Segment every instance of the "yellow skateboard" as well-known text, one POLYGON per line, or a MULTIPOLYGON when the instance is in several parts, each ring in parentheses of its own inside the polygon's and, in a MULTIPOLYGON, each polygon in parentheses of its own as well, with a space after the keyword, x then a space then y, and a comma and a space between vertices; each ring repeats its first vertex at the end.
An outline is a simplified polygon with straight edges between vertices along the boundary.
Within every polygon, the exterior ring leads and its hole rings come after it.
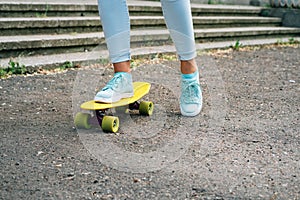
POLYGON ((130 110, 139 110, 140 115, 152 115, 154 107, 153 102, 145 101, 137 102, 150 91, 151 84, 146 82, 133 82, 134 92, 134 96, 130 98, 124 98, 117 102, 113 103, 107 103, 95 102, 94 100, 88 101, 80 105, 81 109, 86 110, 94 111, 93 116, 88 113, 78 112, 75 116, 74 122, 76 127, 79 128, 89 129, 94 126, 98 126, 100 125, 105 132, 112 132, 114 133, 118 131, 119 127, 119 118, 116 116, 111 116, 107 115, 107 111, 112 108, 119 108, 119 110, 123 110, 125 112, 127 104, 130 110))

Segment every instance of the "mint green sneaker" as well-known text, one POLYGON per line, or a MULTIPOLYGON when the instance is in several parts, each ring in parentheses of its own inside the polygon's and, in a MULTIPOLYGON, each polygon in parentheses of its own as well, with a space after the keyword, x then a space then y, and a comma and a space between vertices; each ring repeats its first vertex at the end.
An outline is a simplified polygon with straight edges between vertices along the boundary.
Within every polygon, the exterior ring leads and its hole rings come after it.
POLYGON ((182 79, 181 86, 181 91, 180 104, 181 114, 184 116, 192 117, 197 115, 201 112, 202 106, 202 93, 201 88, 199 82, 199 78, 197 77, 196 79, 186 80, 187 79, 182 79))
POLYGON ((122 99, 123 98, 128 98, 133 96, 134 95, 132 77, 133 76, 129 73, 123 72, 118 72, 114 74, 114 76, 107 84, 102 90, 97 93, 94 99, 96 102, 111 103, 116 102, 122 99))

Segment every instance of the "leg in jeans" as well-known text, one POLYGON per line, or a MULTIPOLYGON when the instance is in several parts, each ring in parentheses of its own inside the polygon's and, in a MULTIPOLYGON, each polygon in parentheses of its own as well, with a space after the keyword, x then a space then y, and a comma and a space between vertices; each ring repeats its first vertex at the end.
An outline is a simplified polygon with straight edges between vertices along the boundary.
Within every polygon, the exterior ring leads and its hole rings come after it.
POLYGON ((99 13, 104 33, 107 45, 109 52, 110 59, 112 63, 119 63, 125 61, 130 61, 130 22, 128 8, 125 0, 98 0, 98 5, 99 13))
POLYGON ((161 0, 164 15, 166 23, 170 33, 172 39, 175 45, 181 64, 181 69, 182 75, 181 92, 180 103, 181 113, 186 116, 194 116, 200 113, 202 106, 202 94, 199 82, 199 75, 197 66, 194 58, 196 57, 196 52, 193 26, 190 2, 189 0, 161 0))
POLYGON ((95 95, 95 100, 98 101, 109 103, 117 101, 122 98, 131 97, 133 94, 132 78, 130 73, 130 22, 128 8, 125 0, 98 0, 98 7, 102 25, 107 45, 109 52, 110 59, 114 66, 115 74, 114 78, 108 82, 108 84, 100 91, 95 95))
MULTIPOLYGON (((96 95, 95 101, 111 102, 133 95, 132 84, 132 80, 130 72, 130 23, 129 19, 128 8, 126 4, 126 0, 98 0, 99 11, 106 40, 111 61, 114 64, 115 74, 114 78, 96 95)), ((165 18, 169 30, 176 47, 179 58, 181 60, 182 82, 182 92, 180 100, 180 105, 182 114, 188 116, 194 116, 198 114, 202 107, 202 95, 199 83, 199 76, 196 63, 194 59, 196 55, 194 36, 190 5, 189 0, 161 0, 165 18)))

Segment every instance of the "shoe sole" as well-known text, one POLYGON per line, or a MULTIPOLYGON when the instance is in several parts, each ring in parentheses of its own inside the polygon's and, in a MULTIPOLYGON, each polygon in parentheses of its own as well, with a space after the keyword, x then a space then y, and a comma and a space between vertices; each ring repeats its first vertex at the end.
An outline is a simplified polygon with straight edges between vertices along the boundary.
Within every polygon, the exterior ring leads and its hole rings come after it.
POLYGON ((183 111, 183 109, 181 107, 180 105, 181 114, 186 117, 195 117, 196 116, 201 112, 202 108, 202 102, 200 108, 200 109, 196 111, 191 113, 183 111))
POLYGON ((105 103, 114 103, 120 101, 121 99, 133 97, 134 94, 132 93, 124 93, 116 95, 115 95, 111 98, 108 99, 95 97, 94 101, 96 102, 105 103))

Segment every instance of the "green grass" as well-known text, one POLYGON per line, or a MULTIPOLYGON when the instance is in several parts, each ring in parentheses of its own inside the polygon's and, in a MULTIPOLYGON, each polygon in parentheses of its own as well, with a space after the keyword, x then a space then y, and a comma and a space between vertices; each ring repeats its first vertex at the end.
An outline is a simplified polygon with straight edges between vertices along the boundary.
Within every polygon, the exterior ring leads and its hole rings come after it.
POLYGON ((216 4, 217 4, 216 0, 208 0, 208 4, 213 4, 211 5, 216 4))
POLYGON ((21 63, 11 60, 10 59, 7 66, 0 66, 0 77, 1 79, 9 77, 13 75, 24 75, 36 73, 48 72, 55 71, 53 72, 63 71, 68 69, 75 68, 80 67, 71 63, 73 62, 67 61, 61 65, 51 70, 41 70, 37 68, 35 69, 29 68, 24 65, 25 64, 19 64, 21 63))
POLYGON ((289 38, 288 41, 284 41, 281 39, 279 39, 276 41, 276 45, 289 45, 300 44, 300 41, 294 38, 289 38))
POLYGON ((62 64, 62 65, 58 67, 58 69, 63 70, 69 69, 74 67, 73 63, 69 61, 66 61, 66 62, 62 64))
POLYGON ((238 51, 241 47, 243 47, 242 43, 238 40, 237 40, 234 45, 229 46, 234 50, 238 51))
POLYGON ((292 44, 299 44, 300 42, 300 41, 294 38, 289 38, 289 42, 287 43, 292 44))
POLYGON ((12 75, 23 75, 29 73, 29 72, 25 66, 26 65, 21 64, 18 62, 16 62, 12 60, 10 60, 7 67, 0 68, 0 78, 4 78, 12 75))

